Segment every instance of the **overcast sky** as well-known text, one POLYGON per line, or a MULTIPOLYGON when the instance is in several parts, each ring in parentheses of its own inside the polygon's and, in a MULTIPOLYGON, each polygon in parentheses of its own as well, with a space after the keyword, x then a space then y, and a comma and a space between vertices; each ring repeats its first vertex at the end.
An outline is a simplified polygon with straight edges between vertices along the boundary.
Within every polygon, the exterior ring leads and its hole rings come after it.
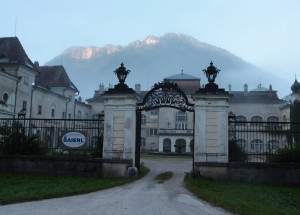
POLYGON ((66 49, 72 46, 96 46, 101 47, 107 44, 126 45, 133 41, 145 39, 148 35, 161 36, 167 33, 181 33, 189 35, 203 42, 225 49, 251 63, 293 82, 295 72, 300 77, 300 0, 153 0, 149 1, 137 0, 46 0, 0 0, 1 9, 0 18, 0 37, 17 36, 21 42, 30 59, 38 62, 42 65, 56 56, 66 49))

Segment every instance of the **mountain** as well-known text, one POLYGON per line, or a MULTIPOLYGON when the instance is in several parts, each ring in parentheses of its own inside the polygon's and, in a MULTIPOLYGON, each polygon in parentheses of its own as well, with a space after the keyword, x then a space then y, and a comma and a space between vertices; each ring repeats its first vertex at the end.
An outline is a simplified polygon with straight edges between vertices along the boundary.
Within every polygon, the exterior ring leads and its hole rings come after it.
POLYGON ((94 90, 97 90, 100 83, 104 83, 106 88, 110 84, 114 85, 118 83, 117 77, 113 73, 123 61, 125 67, 131 71, 126 80, 126 82, 129 86, 134 88, 134 84, 140 83, 142 90, 148 90, 156 83, 167 77, 181 73, 181 69, 185 73, 201 78, 201 84, 206 84, 207 80, 202 71, 208 67, 210 62, 213 61, 215 67, 222 70, 216 80, 220 87, 225 88, 230 84, 232 85, 232 90, 242 90, 245 83, 249 84, 249 89, 255 88, 262 81, 268 81, 267 83, 263 82, 267 87, 271 84, 273 84, 273 89, 278 90, 273 83, 280 83, 280 79, 232 54, 228 51, 199 41, 188 35, 168 33, 161 37, 149 36, 142 41, 134 41, 126 46, 112 45, 107 45, 104 47, 72 47, 66 50, 60 55, 50 61, 45 65, 63 65, 68 73, 70 78, 80 91, 80 95, 85 99, 93 97, 94 90))

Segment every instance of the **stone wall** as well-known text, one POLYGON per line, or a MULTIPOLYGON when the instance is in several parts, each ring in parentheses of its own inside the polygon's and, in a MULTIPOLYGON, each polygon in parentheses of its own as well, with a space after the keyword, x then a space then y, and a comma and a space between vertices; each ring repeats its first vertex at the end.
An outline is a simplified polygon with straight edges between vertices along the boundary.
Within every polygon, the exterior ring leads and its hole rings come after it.
POLYGON ((7 172, 30 173, 42 174, 57 175, 80 175, 84 176, 93 175, 97 175, 101 176, 102 168, 102 163, 101 159, 91 159, 69 158, 48 157, 34 156, 19 156, 17 157, 0 157, 0 172, 7 172))
POLYGON ((213 178, 211 179, 221 180, 240 181, 244 182, 265 183, 275 184, 290 185, 300 185, 300 164, 278 164, 256 163, 219 163, 201 163, 197 162, 199 163, 195 163, 195 168, 199 170, 201 175, 207 178, 213 178))
POLYGON ((9 156, 5 157, 0 157, 0 172, 30 173, 36 174, 59 175, 70 175, 91 176, 89 175, 98 176, 104 178, 112 178, 125 176, 127 175, 128 167, 132 166, 132 160, 104 160, 97 158, 72 158, 68 157, 64 158, 60 157, 29 156, 20 156, 16 157, 9 156))

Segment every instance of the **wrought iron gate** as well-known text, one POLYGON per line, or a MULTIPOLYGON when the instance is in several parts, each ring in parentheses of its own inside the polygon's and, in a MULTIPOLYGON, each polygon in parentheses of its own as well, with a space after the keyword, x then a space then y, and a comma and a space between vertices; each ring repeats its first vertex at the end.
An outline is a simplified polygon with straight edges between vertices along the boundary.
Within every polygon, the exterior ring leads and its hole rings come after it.
MULTIPOLYGON (((189 112, 194 112, 194 105, 188 102, 188 99, 186 95, 180 88, 176 83, 164 81, 156 84, 153 87, 145 96, 142 103, 137 103, 136 118, 136 144, 135 159, 136 167, 140 170, 140 152, 141 130, 141 112, 159 108, 162 107, 167 107, 176 109, 180 110, 184 112, 188 111, 189 112)), ((194 153, 194 144, 193 146, 193 155, 194 153)), ((194 131, 193 133, 193 139, 194 137, 194 131)), ((194 161, 194 155, 193 158, 194 161)), ((193 128, 194 130, 194 125, 193 128)))

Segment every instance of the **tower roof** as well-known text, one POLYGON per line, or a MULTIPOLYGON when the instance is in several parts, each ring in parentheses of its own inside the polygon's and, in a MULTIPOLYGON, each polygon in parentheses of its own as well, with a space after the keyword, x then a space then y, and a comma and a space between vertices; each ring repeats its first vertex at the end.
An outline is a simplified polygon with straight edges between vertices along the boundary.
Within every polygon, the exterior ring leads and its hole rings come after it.
POLYGON ((292 86, 291 87, 292 92, 295 93, 299 93, 300 91, 300 84, 295 77, 295 80, 292 86))

